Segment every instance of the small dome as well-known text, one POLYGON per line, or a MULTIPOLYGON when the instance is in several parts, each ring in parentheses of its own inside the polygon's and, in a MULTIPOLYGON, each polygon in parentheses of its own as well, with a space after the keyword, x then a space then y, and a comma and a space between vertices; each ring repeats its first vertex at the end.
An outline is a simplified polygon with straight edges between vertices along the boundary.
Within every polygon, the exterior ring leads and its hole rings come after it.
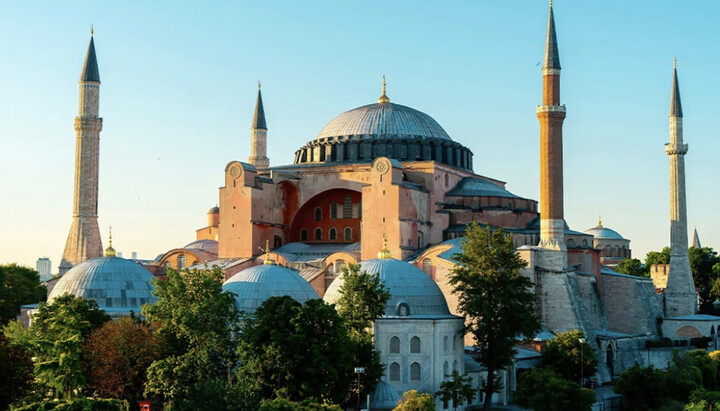
POLYGON ((388 138, 395 137, 401 138, 414 137, 437 138, 451 140, 445 130, 429 115, 409 107, 392 103, 378 103, 362 106, 342 113, 328 123, 315 139, 344 136, 366 136, 376 138, 383 136, 388 138))
POLYGON ((627 240, 621 235, 615 231, 606 227, 603 227, 600 218, 598 221, 598 226, 590 228, 584 231, 584 233, 593 235, 597 239, 627 240))
POLYGON ((219 207, 217 206, 210 208, 207 213, 208 214, 219 214, 219 207))
POLYGON ((99 307, 107 312, 111 317, 115 313, 120 315, 127 314, 131 311, 139 315, 142 304, 153 303, 158 299, 152 293, 154 288, 150 281, 155 277, 147 270, 137 263, 118 257, 109 256, 88 260, 75 266, 60 278, 48 297, 49 302, 66 293, 86 299, 96 301, 99 307))
MULTIPOLYGON (((378 274, 391 295, 385 309, 385 316, 446 316, 450 315, 446 300, 438 286, 427 274, 415 266, 407 262, 391 258, 381 258, 361 262, 361 270, 373 274, 378 274)), ((330 304, 336 303, 340 297, 340 288, 344 282, 344 274, 332 282, 323 299, 330 304)))
POLYGON ((224 283, 223 290, 233 292, 236 296, 236 308, 247 313, 253 313, 267 298, 278 296, 289 296, 300 303, 304 303, 309 300, 319 298, 312 286, 293 270, 275 264, 263 264, 248 268, 234 275, 224 283))
POLYGON ((374 410, 391 410, 395 409, 401 396, 399 392, 391 385, 381 380, 377 384, 375 389, 370 398, 370 408, 374 410))
POLYGON ((206 240, 200 240, 192 242, 183 247, 185 249, 195 250, 199 250, 214 254, 218 254, 218 242, 214 240, 204 239, 206 240))

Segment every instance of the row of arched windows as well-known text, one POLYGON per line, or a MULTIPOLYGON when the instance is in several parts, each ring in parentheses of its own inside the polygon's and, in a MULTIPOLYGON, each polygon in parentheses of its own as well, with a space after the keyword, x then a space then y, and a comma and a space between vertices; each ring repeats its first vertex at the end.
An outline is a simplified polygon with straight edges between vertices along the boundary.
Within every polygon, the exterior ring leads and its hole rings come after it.
MULTIPOLYGON (((323 241, 323 233, 322 229, 318 227, 314 229, 313 236, 314 241, 323 241)), ((336 241, 338 236, 336 228, 330 228, 328 231, 328 241, 336 241)), ((352 241, 352 230, 350 227, 346 227, 343 232, 343 237, 344 241, 352 241)), ((302 229, 300 235, 301 237, 301 241, 308 241, 308 229, 302 229)))
MULTIPOLYGON (((349 194, 343 197, 342 212, 342 218, 345 219, 353 218, 353 205, 352 198, 349 194)), ((330 219, 338 219, 338 203, 332 201, 329 208, 330 212, 330 219)), ((321 206, 314 209, 314 221, 322 221, 323 215, 321 206)), ((362 206, 358 203, 358 213, 360 214, 362 206)), ((361 219, 361 215, 357 216, 361 219)))
POLYGON ((443 365, 443 373, 444 377, 447 377, 451 375, 451 372, 454 371, 459 371, 458 368, 458 362, 456 359, 454 362, 453 360, 452 370, 449 369, 449 364, 446 360, 443 365))
MULTIPOLYGON (((400 353, 400 338, 396 336, 392 336, 389 341, 389 353, 396 353, 394 354, 400 353)), ((413 336, 410 340, 409 347, 410 345, 410 353, 421 353, 421 339, 417 336, 413 336)))
MULTIPOLYGON (((420 381, 422 377, 421 372, 421 366, 418 362, 414 362, 410 364, 410 371, 409 373, 410 381, 420 381)), ((400 365, 397 361, 390 364, 389 371, 389 381, 400 381, 400 365)))
MULTIPOLYGON (((444 336, 443 341, 443 351, 447 353, 450 349, 450 345, 449 347, 450 342, 448 336, 444 336)), ((452 351, 455 352, 458 348, 458 336, 457 334, 453 336, 452 343, 452 351)))

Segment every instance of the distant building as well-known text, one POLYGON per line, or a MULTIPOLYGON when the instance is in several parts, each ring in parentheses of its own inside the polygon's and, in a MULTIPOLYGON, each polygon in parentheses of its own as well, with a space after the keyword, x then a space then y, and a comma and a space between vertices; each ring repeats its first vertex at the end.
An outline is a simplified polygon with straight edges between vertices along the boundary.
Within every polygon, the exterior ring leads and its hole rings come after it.
POLYGON ((41 280, 45 280, 50 278, 52 274, 52 264, 50 259, 46 257, 42 257, 37 260, 36 269, 40 275, 41 280))
POLYGON ((131 255, 131 259, 133 260, 137 260, 137 252, 133 251, 132 251, 131 255))

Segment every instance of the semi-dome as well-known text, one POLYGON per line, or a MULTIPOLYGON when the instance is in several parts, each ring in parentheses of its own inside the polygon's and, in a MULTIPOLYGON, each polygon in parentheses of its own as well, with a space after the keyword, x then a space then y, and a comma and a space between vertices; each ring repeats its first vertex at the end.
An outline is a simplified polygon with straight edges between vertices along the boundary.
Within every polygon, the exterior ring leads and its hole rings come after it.
POLYGON ((594 238, 599 239, 624 240, 626 239, 617 232, 607 227, 603 227, 600 218, 598 221, 598 226, 590 228, 584 231, 586 234, 590 234, 594 236, 594 238))
POLYGON ((205 240, 198 240, 190 243, 183 247, 184 249, 195 250, 199 250, 214 254, 218 254, 218 242, 215 240, 203 239, 205 240))
POLYGON ((427 114, 407 106, 391 103, 384 91, 377 103, 361 106, 342 113, 325 125, 316 138, 295 152, 295 164, 346 162, 371 162, 376 158, 384 156, 402 161, 435 161, 452 166, 472 171, 472 152, 461 144, 454 142, 437 121, 427 114))
POLYGON ((151 281, 154 277, 150 272, 135 262, 114 256, 107 256, 88 260, 75 266, 60 278, 48 297, 49 302, 67 293, 86 299, 96 301, 99 307, 112 316, 129 315, 130 311, 140 314, 142 304, 153 303, 158 299, 152 293, 154 288, 151 281))
POLYGON ((275 264, 263 264, 248 268, 234 275, 224 283, 223 290, 236 294, 236 306, 238 310, 251 314, 265 301, 271 297, 288 296, 301 303, 314 299, 320 298, 311 285, 293 270, 275 264))
MULTIPOLYGON (((382 258, 367 260, 360 263, 362 271, 372 274, 378 274, 391 296, 385 308, 385 316, 409 316, 413 317, 432 316, 449 316, 450 314, 444 295, 435 282, 424 272, 412 264, 383 255, 382 258)), ((329 304, 336 303, 341 296, 340 289, 344 283, 344 274, 333 281, 325 294, 324 299, 329 304)))

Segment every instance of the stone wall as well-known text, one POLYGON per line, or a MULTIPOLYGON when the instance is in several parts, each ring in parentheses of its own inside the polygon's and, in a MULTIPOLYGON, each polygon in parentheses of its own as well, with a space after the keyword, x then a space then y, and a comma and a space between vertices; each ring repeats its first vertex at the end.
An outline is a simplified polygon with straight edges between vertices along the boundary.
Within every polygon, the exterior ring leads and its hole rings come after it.
POLYGON ((603 273, 602 278, 602 298, 610 330, 632 335, 636 334, 645 335, 648 331, 654 336, 658 336, 657 318, 661 316, 660 303, 651 279, 620 274, 613 274, 603 273))

